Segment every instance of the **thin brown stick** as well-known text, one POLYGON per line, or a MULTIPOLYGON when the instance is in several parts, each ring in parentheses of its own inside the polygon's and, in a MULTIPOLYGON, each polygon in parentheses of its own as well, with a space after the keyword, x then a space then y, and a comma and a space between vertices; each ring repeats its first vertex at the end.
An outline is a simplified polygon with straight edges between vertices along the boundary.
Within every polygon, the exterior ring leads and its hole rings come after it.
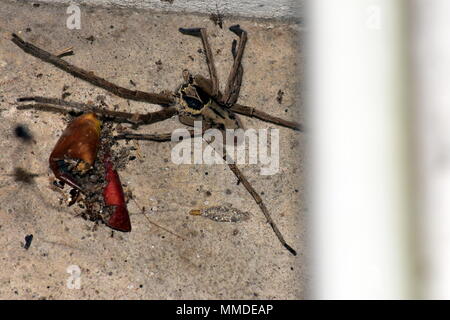
POLYGON ((173 235, 179 238, 184 241, 188 240, 187 239, 166 228, 150 220, 145 213, 146 212, 143 212, 144 216, 150 224, 151 224, 173 235))
POLYGON ((134 197, 132 199, 139 208, 142 208, 141 213, 142 211, 142 213, 149 223, 179 238, 184 241, 187 239, 166 228, 150 220, 146 214, 145 207, 141 207, 134 197))
POLYGON ((174 103, 174 98, 171 96, 163 94, 150 93, 141 91, 130 90, 119 86, 95 75, 93 72, 89 72, 73 65, 58 57, 32 44, 25 41, 15 34, 12 34, 12 42, 14 43, 24 51, 29 54, 46 62, 52 64, 62 70, 76 77, 86 81, 94 85, 102 88, 122 98, 167 106, 174 103))
POLYGON ((140 114, 106 110, 91 104, 68 101, 56 98, 51 98, 35 96, 36 97, 27 97, 19 98, 17 102, 24 102, 31 101, 38 102, 35 104, 30 104, 17 106, 17 109, 21 110, 28 109, 37 109, 45 111, 69 113, 74 111, 93 112, 99 115, 110 119, 116 122, 126 122, 139 125, 150 124, 162 121, 170 118, 177 113, 176 107, 169 107, 158 111, 145 114, 140 114))
POLYGON ((229 108, 234 112, 247 116, 257 118, 263 121, 272 123, 295 130, 303 132, 304 130, 303 125, 297 122, 285 120, 281 118, 272 116, 264 112, 258 110, 254 108, 238 104, 234 104, 229 108))

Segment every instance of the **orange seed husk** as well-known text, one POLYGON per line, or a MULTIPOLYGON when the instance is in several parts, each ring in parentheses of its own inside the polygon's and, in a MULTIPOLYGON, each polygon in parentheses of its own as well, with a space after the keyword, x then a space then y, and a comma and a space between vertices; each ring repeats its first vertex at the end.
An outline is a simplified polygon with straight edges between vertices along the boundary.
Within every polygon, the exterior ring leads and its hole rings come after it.
POLYGON ((94 113, 87 113, 76 118, 69 124, 57 142, 50 156, 50 167, 54 170, 53 168, 55 161, 67 159, 82 160, 82 161, 76 169, 82 171, 89 169, 93 164, 96 158, 99 144, 101 129, 101 122, 94 113))

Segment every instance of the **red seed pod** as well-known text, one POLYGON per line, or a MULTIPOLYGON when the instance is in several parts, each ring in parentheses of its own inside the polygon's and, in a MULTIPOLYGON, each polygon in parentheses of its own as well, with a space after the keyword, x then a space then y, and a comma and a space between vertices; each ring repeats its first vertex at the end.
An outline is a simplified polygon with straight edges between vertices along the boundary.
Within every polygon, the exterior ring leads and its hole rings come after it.
POLYGON ((49 161, 50 168, 58 179, 66 183, 77 190, 83 191, 81 187, 72 174, 73 171, 83 173, 91 168, 96 158, 99 145, 101 128, 101 121, 97 119, 94 113, 88 113, 74 119, 67 127, 57 142, 50 156, 49 161))
POLYGON ((108 226, 114 229, 125 232, 131 232, 131 224, 129 216, 127 209, 124 195, 119 176, 117 172, 114 168, 109 155, 105 155, 104 159, 104 163, 106 174, 105 179, 107 184, 103 192, 104 201, 107 206, 113 206, 115 207, 114 211, 111 216, 107 223, 108 226))

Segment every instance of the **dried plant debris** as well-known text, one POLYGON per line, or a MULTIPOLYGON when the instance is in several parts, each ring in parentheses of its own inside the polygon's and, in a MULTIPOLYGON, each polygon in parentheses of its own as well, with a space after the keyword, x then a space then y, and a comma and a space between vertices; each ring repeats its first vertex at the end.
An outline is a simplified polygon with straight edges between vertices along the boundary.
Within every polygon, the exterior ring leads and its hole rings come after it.
POLYGON ((103 159, 107 158, 111 159, 110 163, 114 165, 114 170, 125 167, 128 160, 128 154, 124 148, 120 149, 120 152, 116 152, 114 148, 117 142, 113 138, 112 133, 113 129, 111 124, 105 124, 103 127, 100 139, 101 142, 97 156, 97 161, 95 161, 93 168, 89 175, 86 175, 81 183, 86 187, 88 191, 83 200, 79 203, 81 208, 85 208, 81 216, 86 219, 93 221, 99 221, 107 224, 115 210, 115 207, 105 204, 104 191, 108 183, 105 178, 107 174, 103 159))
POLYGON ((219 6, 217 2, 216 1, 216 5, 215 12, 211 13, 209 17, 210 19, 214 24, 214 25, 218 26, 222 29, 223 28, 224 20, 225 15, 224 14, 220 9, 219 11, 219 6))
MULTIPOLYGON (((83 160, 85 165, 90 165, 78 171, 81 161, 73 161, 75 152, 71 150, 71 157, 64 151, 63 173, 70 176, 70 180, 64 179, 63 181, 71 187, 64 195, 67 207, 76 204, 82 211, 78 215, 87 220, 109 224, 113 214, 117 211, 115 206, 105 202, 105 198, 104 193, 109 182, 107 180, 107 170, 110 176, 113 170, 117 176, 117 169, 124 168, 129 160, 129 148, 123 147, 116 151, 117 142, 113 138, 113 123, 103 123, 99 134, 98 141, 91 142, 97 146, 96 148, 92 147, 88 155, 84 154, 76 154, 75 159, 79 158, 83 160), (107 157, 109 165, 106 167, 103 161, 107 157), (69 166, 72 160, 74 166, 69 166)), ((122 196, 121 208, 122 212, 126 211, 126 203, 122 196)), ((124 231, 131 231, 131 226, 124 228, 115 228, 124 231)), ((62 173, 58 173, 54 175, 60 179, 62 173)), ((60 142, 58 142, 54 149, 59 148, 60 142)), ((71 122, 72 124, 77 121, 78 117, 71 122)), ((77 138, 77 142, 82 142, 81 140, 77 138)), ((58 187, 64 187, 64 183, 58 187)))
POLYGON ((203 209, 191 210, 190 215, 199 215, 208 218, 217 222, 240 222, 248 220, 250 216, 250 213, 242 211, 238 209, 234 208, 230 205, 222 205, 220 206, 216 206, 203 209))
POLYGON ((219 12, 215 13, 213 13, 210 15, 210 19, 214 24, 218 26, 222 29, 223 27, 224 19, 224 15, 219 12))

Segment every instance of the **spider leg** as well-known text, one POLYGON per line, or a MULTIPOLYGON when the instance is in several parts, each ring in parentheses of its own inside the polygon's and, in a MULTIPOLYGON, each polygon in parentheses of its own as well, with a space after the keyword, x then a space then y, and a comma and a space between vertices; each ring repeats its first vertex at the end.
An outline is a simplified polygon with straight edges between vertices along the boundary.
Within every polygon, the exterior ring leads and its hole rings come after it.
POLYGON ((236 40, 233 40, 232 47, 232 54, 234 58, 234 62, 227 81, 226 89, 224 95, 224 100, 225 104, 235 104, 238 100, 243 74, 242 59, 245 47, 247 40, 247 32, 241 29, 239 25, 234 25, 229 28, 233 33, 239 36, 239 44, 236 52, 236 40))
POLYGON ((210 76, 212 83, 212 96, 217 98, 219 89, 219 84, 214 62, 211 48, 208 41, 207 33, 205 28, 179 28, 179 30, 182 34, 200 37, 202 41, 210 76))
POLYGON ((125 134, 120 134, 114 137, 115 140, 142 140, 151 141, 162 142, 171 141, 171 133, 155 134, 141 134, 123 133, 125 134))
POLYGON ((294 121, 290 121, 277 117, 271 115, 251 107, 238 104, 235 104, 230 107, 230 110, 236 113, 250 117, 256 118, 266 122, 272 123, 278 125, 289 128, 294 130, 303 132, 304 130, 303 125, 299 123, 294 121))
MULTIPOLYGON (((171 141, 171 139, 172 133, 152 134, 143 134, 123 133, 125 134, 120 134, 114 137, 117 140, 142 140, 151 141, 162 142, 171 141)), ((196 132, 192 129, 188 130, 190 135, 190 138, 194 138, 198 136, 202 136, 206 128, 204 128, 200 134, 201 135, 196 135, 196 132)))
MULTIPOLYGON (((115 136, 115 140, 143 140, 161 142, 172 141, 172 133, 152 134, 141 134, 126 133, 115 136)), ((188 131, 191 139, 198 137, 202 137, 206 130, 211 128, 210 124, 202 122, 203 126, 202 127, 201 132, 197 132, 197 131, 193 129, 189 129, 188 131)), ((192 126, 194 126, 194 122, 192 122, 192 126)))
POLYGON ((126 89, 97 76, 92 72, 90 72, 75 66, 67 62, 59 57, 48 52, 32 44, 25 41, 15 34, 12 34, 12 42, 14 43, 24 51, 29 54, 46 62, 52 64, 62 70, 76 77, 86 81, 94 85, 102 88, 120 97, 127 99, 146 102, 154 104, 165 105, 173 104, 174 99, 171 95, 151 93, 126 89))
POLYGON ((272 228, 275 234, 281 243, 289 252, 295 256, 297 255, 296 251, 289 245, 287 244, 278 228, 272 218, 267 208, 259 195, 236 165, 231 163, 227 163, 230 169, 238 179, 238 181, 242 183, 246 189, 250 194, 258 205, 263 213, 267 221, 272 228))
POLYGON ((150 124, 162 121, 170 118, 177 113, 176 107, 170 107, 162 109, 158 111, 144 114, 131 113, 107 110, 103 109, 91 104, 75 102, 72 102, 56 98, 50 98, 35 96, 37 97, 27 97, 19 98, 17 102, 24 102, 33 101, 37 103, 31 104, 21 105, 16 108, 20 110, 29 109, 37 109, 45 111, 68 113, 76 111, 87 112, 93 112, 104 118, 107 118, 115 122, 126 122, 138 125, 150 124))

